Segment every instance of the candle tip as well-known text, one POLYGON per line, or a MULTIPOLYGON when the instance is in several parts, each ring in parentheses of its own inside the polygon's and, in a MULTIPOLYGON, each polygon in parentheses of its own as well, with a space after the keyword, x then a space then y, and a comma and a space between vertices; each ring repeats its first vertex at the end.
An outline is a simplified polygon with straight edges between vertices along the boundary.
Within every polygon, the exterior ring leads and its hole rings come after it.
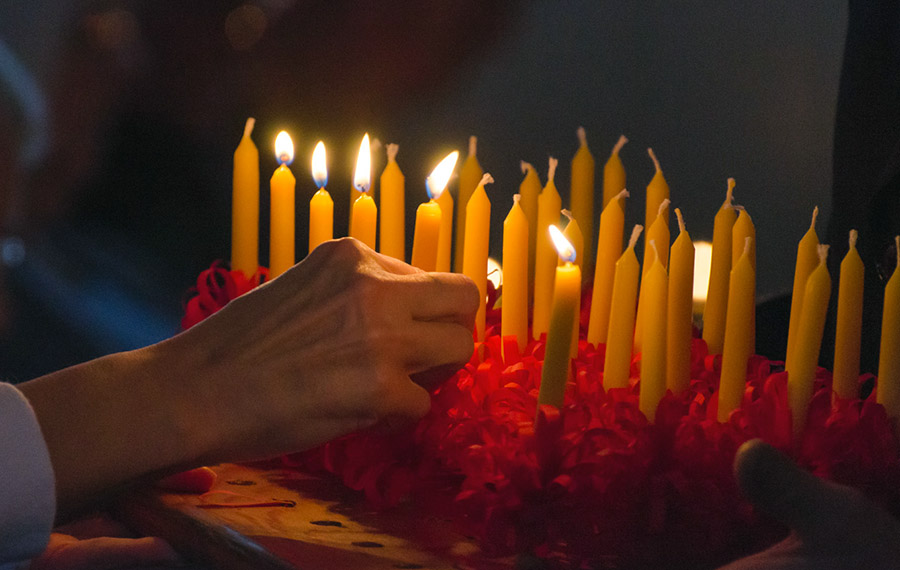
POLYGON ((851 249, 856 247, 856 246, 858 239, 858 231, 855 229, 851 229, 849 232, 849 246, 851 249))
POLYGON ((733 204, 733 191, 736 183, 734 178, 729 177, 727 180, 727 184, 726 197, 725 205, 729 207, 733 204))
POLYGON ((658 217, 662 216, 665 212, 667 213, 668 206, 671 204, 671 200, 669 198, 665 198, 660 204, 659 208, 658 209, 658 217))
POLYGON ((255 118, 249 117, 246 122, 244 131, 243 136, 248 137, 250 136, 254 128, 255 124, 255 118))
POLYGON ((558 159, 553 157, 549 157, 548 178, 548 184, 554 180, 555 174, 556 169, 558 164, 558 159))
POLYGON ((576 132, 579 142, 580 146, 587 146, 586 132, 583 126, 579 126, 576 132))
POLYGON ((686 228, 682 213, 679 208, 674 208, 679 227, 680 232, 685 232, 686 228))
POLYGON ((523 160, 520 163, 521 170, 523 174, 527 174, 529 170, 533 170, 533 166, 529 163, 523 160))
POLYGON ((628 248, 634 248, 640 235, 643 230, 643 226, 637 223, 634 227, 630 238, 628 248))
POLYGON ((616 199, 622 199, 630 197, 630 193, 626 190, 628 189, 623 189, 613 198, 616 199))
POLYGON ((811 231, 815 231, 815 227, 819 211, 819 210, 818 206, 815 206, 813 211, 810 228, 811 231))
POLYGON ((624 134, 621 134, 617 142, 614 146, 611 155, 618 155, 621 149, 628 141, 628 140, 624 134))
POLYGON ((513 195, 513 197, 514 205, 518 205, 520 202, 521 198, 521 194, 517 193, 513 195))
POLYGON ((469 137, 468 154, 473 157, 476 155, 477 145, 477 137, 473 135, 469 137))
POLYGON ((817 252, 820 262, 820 264, 824 264, 826 262, 828 251, 831 245, 825 244, 818 244, 817 247, 817 252))
POLYGON ((561 214, 567 218, 569 222, 573 221, 574 217, 569 209, 561 209, 561 214))
POLYGON ((661 169, 660 164, 652 148, 648 148, 647 150, 650 157, 654 164, 656 172, 661 172, 661 169))
POLYGON ((395 161, 397 155, 399 151, 399 145, 395 143, 388 143, 386 146, 386 152, 388 161, 395 161))

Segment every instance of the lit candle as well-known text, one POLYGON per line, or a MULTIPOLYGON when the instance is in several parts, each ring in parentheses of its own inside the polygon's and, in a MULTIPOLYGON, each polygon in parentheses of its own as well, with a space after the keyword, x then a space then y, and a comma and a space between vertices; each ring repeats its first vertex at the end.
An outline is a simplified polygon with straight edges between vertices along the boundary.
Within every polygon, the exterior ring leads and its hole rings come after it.
POLYGON ((520 166, 525 177, 520 184, 519 193, 521 197, 520 205, 528 221, 528 301, 529 307, 533 301, 535 268, 535 258, 537 235, 538 199, 542 186, 535 168, 529 163, 522 161, 520 166))
MULTIPOLYGON (((563 209, 562 214, 569 220, 563 233, 568 242, 574 247, 576 260, 574 262, 581 269, 581 264, 580 259, 582 258, 585 243, 583 235, 578 223, 570 211, 563 209)), ((576 319, 573 328, 573 340, 571 348, 572 352, 571 357, 576 358, 578 350, 578 341, 580 337, 580 319, 577 317, 580 316, 580 299, 579 297, 576 307, 576 319)), ((561 259, 558 263, 565 263, 561 259)))
POLYGON ((474 281, 478 288, 480 301, 475 323, 476 329, 476 337, 479 342, 484 340, 486 300, 487 262, 489 253, 490 219, 491 203, 486 194, 484 186, 489 183, 493 183, 493 179, 490 174, 485 173, 469 200, 466 209, 467 222, 466 227, 465 249, 463 259, 463 273, 474 281))
POLYGON ((539 405, 547 404, 559 407, 563 405, 565 388, 569 374, 571 346, 572 338, 571 331, 576 318, 577 305, 581 292, 581 272, 578 266, 573 263, 575 259, 575 248, 565 239, 562 232, 553 224, 548 231, 561 259, 565 263, 555 268, 555 284, 553 292, 552 316, 547 337, 538 401, 539 405))
POLYGON ((441 193, 437 201, 441 209, 442 218, 438 244, 436 270, 440 272, 451 272, 451 261, 453 230, 454 200, 450 192, 446 191, 441 193))
POLYGON ((368 132, 363 137, 354 174, 354 187, 360 194, 353 203, 351 213, 350 229, 349 234, 371 248, 375 249, 377 218, 377 208, 373 199, 366 193, 370 187, 371 175, 371 157, 368 132))
POLYGON ((528 221, 521 205, 520 194, 513 196, 514 202, 503 224, 503 243, 502 247, 504 278, 501 312, 501 338, 515 336, 520 354, 524 351, 528 340, 527 320, 528 298, 527 292, 528 274, 528 252, 524 244, 528 242, 528 221))
POLYGON ((318 190, 310 200, 308 252, 312 252, 318 245, 333 238, 333 200, 325 187, 327 183, 327 170, 325 146, 323 142, 319 140, 314 151, 312 161, 312 174, 318 190))
POLYGON ((621 256, 624 226, 624 199, 629 196, 628 191, 623 189, 605 206, 600 218, 600 227, 598 237, 594 281, 587 339, 595 347, 602 343, 606 344, 616 260, 621 256))
POLYGON ((615 264, 615 273, 605 355, 603 383, 604 389, 628 387, 633 343, 632 338, 635 322, 635 313, 640 266, 633 249, 644 226, 635 225, 628 246, 615 264))
POLYGON ((826 264, 828 245, 818 245, 817 249, 818 265, 810 274, 804 287, 802 312, 797 329, 797 339, 796 344, 785 365, 788 376, 788 394, 792 415, 794 434, 799 435, 806 423, 808 408, 812 395, 814 381, 831 289, 831 281, 826 264))
POLYGON ((751 324, 755 309, 755 270, 750 257, 753 238, 748 236, 745 239, 744 253, 734 265, 730 273, 728 302, 718 400, 718 422, 726 422, 731 412, 740 407, 746 385, 747 363, 751 355, 752 335, 751 324))
POLYGON ((696 317, 702 318, 705 306, 710 275, 712 251, 712 244, 704 241, 694 242, 695 253, 694 264, 693 297, 693 312, 696 317))
POLYGON ((259 270, 258 252, 259 216, 259 157, 257 148, 250 137, 255 124, 255 118, 247 118, 242 138, 234 153, 233 164, 232 229, 232 244, 231 269, 240 271, 249 279, 259 270))
MULTIPOLYGON (((652 149, 648 148, 648 154, 652 160, 655 168, 655 173, 646 189, 646 197, 645 226, 649 235, 649 230, 655 220, 659 214, 660 205, 664 200, 669 198, 670 194, 669 187, 663 175, 659 162, 652 149)), ((648 259, 649 241, 649 237, 646 237, 644 244, 644 253, 642 259, 648 259)), ((668 216, 665 216, 665 222, 668 226, 668 216)))
POLYGON ((394 144, 386 145, 387 163, 380 177, 380 198, 379 202, 380 226, 380 236, 379 249, 381 253, 402 261, 405 261, 405 178, 396 160, 400 145, 394 144))
POLYGON ((417 210, 411 264, 425 271, 435 271, 437 266, 438 247, 442 220, 442 211, 438 201, 446 186, 455 166, 458 156, 458 151, 453 151, 438 164, 426 180, 426 187, 430 200, 420 205, 417 210))
POLYGON ((275 147, 275 154, 280 165, 273 174, 270 181, 270 244, 269 277, 274 278, 293 266, 295 261, 295 179, 287 166, 293 161, 294 154, 293 143, 287 132, 282 131, 276 136, 275 147))
POLYGON ((849 249, 840 267, 833 374, 833 389, 836 396, 846 399, 855 399, 859 397, 859 386, 861 338, 864 282, 864 266, 856 247, 858 236, 857 230, 850 230, 849 239, 849 249))
POLYGON ((819 207, 815 207, 812 216, 810 227, 798 244, 792 295, 786 354, 786 361, 790 360, 797 340, 799 323, 801 318, 805 292, 805 285, 809 276, 816 268, 818 261, 817 249, 819 242, 815 227, 819 207))
POLYGON ((555 171, 558 163, 557 159, 551 157, 549 161, 548 180, 546 185, 539 197, 537 231, 538 237, 536 245, 532 337, 539 340, 540 335, 548 332, 553 294, 554 276, 555 268, 558 264, 558 256, 548 235, 549 227, 557 224, 560 218, 561 199, 554 183, 555 171))
MULTIPOLYGON (((656 245, 656 255, 644 258, 642 273, 644 278, 658 257, 664 269, 667 268, 668 260, 670 234, 668 226, 668 207, 671 201, 666 197, 659 205, 658 212, 645 236, 645 240, 652 240, 656 245)), ((644 284, 642 280, 639 290, 638 305, 634 338, 634 353, 641 353, 644 323, 645 302, 644 297, 644 284)), ((645 252, 649 251, 645 247, 645 252)))
POLYGON ((733 191, 735 184, 734 178, 728 178, 726 198, 715 217, 714 223, 712 251, 706 301, 703 317, 703 338, 706 342, 710 354, 721 354, 723 349, 732 255, 732 243, 733 226, 737 217, 733 205, 733 191))
POLYGON ((661 255, 657 254, 655 242, 651 242, 651 252, 654 256, 653 264, 646 273, 642 289, 645 293, 645 305, 640 373, 641 381, 639 399, 639 407, 650 422, 654 422, 657 407, 666 390, 667 305, 668 276, 665 268, 661 262, 661 255))
MULTIPOLYGON (((579 147, 571 162, 570 199, 571 211, 578 227, 584 235, 593 236, 595 166, 595 162, 587 144, 585 129, 579 126, 577 133, 579 147)), ((582 244, 582 249, 577 250, 576 258, 580 268, 583 264, 589 266, 593 259, 591 241, 582 244)))
POLYGON ((691 348, 692 340, 692 310, 693 302, 692 295, 695 253, 693 244, 685 226, 681 211, 677 207, 675 211, 680 231, 670 250, 667 313, 666 386, 676 395, 689 388, 690 382, 691 348))
POLYGON ((458 273, 463 271, 462 267, 465 248, 465 230, 468 202, 483 176, 483 171, 477 159, 476 153, 477 149, 477 137, 471 135, 469 139, 468 155, 461 168, 459 179, 458 208, 456 227, 456 247, 454 257, 454 271, 458 273))
POLYGON ((604 211, 612 199, 616 197, 620 192, 626 188, 626 174, 619 155, 620 150, 629 140, 622 134, 613 148, 611 154, 604 167, 603 190, 603 205, 604 211))
POLYGON ((896 236, 895 241, 898 263, 885 288, 878 374, 877 383, 877 402, 883 405, 889 417, 894 418, 900 417, 900 236, 896 236))

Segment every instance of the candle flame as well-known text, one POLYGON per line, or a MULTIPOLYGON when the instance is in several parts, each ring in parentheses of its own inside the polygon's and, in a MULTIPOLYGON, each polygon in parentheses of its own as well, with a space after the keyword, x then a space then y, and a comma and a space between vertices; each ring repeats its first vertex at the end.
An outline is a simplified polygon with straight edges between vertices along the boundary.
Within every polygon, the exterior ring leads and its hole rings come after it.
POLYGON ((426 179, 426 188, 429 198, 437 200, 444 191, 456 165, 459 155, 459 151, 453 151, 444 158, 434 169, 426 179))
POLYGON ((367 192, 370 186, 371 176, 371 157, 369 137, 367 132, 363 138, 361 143, 353 181, 354 187, 361 192, 367 192))
POLYGON ((574 246, 566 238, 561 230, 555 225, 550 225, 549 230, 552 240, 560 258, 564 261, 569 262, 574 262, 576 257, 576 252, 574 246))
POLYGON ((318 188, 322 188, 326 186, 328 177, 327 171, 326 154, 325 146, 323 141, 318 141, 314 150, 312 158, 312 172, 313 178, 318 188))
POLYGON ((694 242, 695 254, 694 268, 693 291, 693 301, 699 303, 705 303, 707 297, 707 293, 709 281, 712 251, 712 244, 704 241, 694 242))
POLYGON ((294 148, 292 140, 289 134, 285 130, 278 133, 275 142, 275 156, 279 163, 285 165, 289 165, 293 162, 294 156, 294 148))
POLYGON ((501 287, 503 279, 501 264, 492 258, 488 258, 487 263, 487 277, 493 284, 495 289, 499 289, 501 287))

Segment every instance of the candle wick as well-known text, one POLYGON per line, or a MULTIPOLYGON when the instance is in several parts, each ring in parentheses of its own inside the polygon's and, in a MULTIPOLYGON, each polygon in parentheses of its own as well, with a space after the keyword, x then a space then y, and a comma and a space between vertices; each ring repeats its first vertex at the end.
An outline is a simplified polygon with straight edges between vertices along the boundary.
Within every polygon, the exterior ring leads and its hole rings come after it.
POLYGON ((519 204, 521 199, 521 195, 518 193, 517 193, 513 195, 514 205, 518 205, 519 204))
POLYGON ((656 172, 661 172, 661 168, 658 160, 655 154, 652 149, 653 148, 648 148, 647 151, 653 162, 656 170, 656 172))
POLYGON ((623 133, 619 138, 613 149, 611 154, 617 156, 622 147, 629 141, 623 133))
POLYGON ((523 174, 527 174, 529 170, 533 170, 533 166, 529 163, 523 160, 520 163, 521 170, 523 174))
POLYGON ((561 212, 568 220, 570 223, 574 218, 570 210, 566 209, 562 209, 561 212))
POLYGON ((255 124, 255 118, 251 117, 246 120, 243 136, 248 137, 250 136, 254 128, 255 124))
POLYGON ((849 246, 851 249, 856 247, 858 239, 858 231, 855 229, 851 229, 849 233, 849 246))
POLYGON ((815 206, 813 211, 811 223, 810 228, 811 231, 815 231, 815 227, 817 218, 819 211, 818 206, 815 206))
POLYGON ((494 180, 490 173, 485 173, 482 178, 479 184, 479 186, 484 186, 487 184, 493 183, 495 181, 494 180))
POLYGON ((626 198, 630 197, 630 193, 626 190, 628 189, 623 189, 613 198, 617 200, 626 198))
POLYGON ((473 157, 476 156, 477 144, 477 136, 470 136, 469 141, 469 145, 468 150, 469 156, 473 157))
POLYGON ((636 224, 633 229, 632 234, 629 241, 629 248, 634 248, 639 237, 644 228, 641 224, 636 224))
POLYGON ((679 227, 680 232, 685 232, 686 230, 685 224, 681 210, 679 208, 675 208, 675 212, 679 227))
POLYGON ((395 143, 387 143, 386 148, 387 159, 389 162, 397 160, 395 159, 399 151, 399 145, 395 143))
POLYGON ((828 251, 830 246, 827 244, 819 244, 817 247, 817 252, 820 262, 820 264, 824 264, 827 258, 828 251))
POLYGON ((579 126, 576 133, 579 140, 580 146, 587 146, 586 132, 583 126, 579 126))
POLYGON ((666 212, 668 207, 671 203, 670 199, 666 198, 660 203, 660 205, 658 209, 658 217, 662 216, 664 212, 666 212))
POLYGON ((551 157, 549 158, 548 177, 548 184, 554 180, 555 173, 558 163, 558 159, 551 157))
POLYGON ((736 183, 734 178, 727 178, 727 188, 725 205, 729 207, 733 204, 733 191, 736 183))
MULTIPOLYGON (((897 267, 900 267, 900 235, 896 235, 898 236, 895 236, 895 248, 897 256, 897 267)), ((896 267, 895 270, 896 272, 896 267)))

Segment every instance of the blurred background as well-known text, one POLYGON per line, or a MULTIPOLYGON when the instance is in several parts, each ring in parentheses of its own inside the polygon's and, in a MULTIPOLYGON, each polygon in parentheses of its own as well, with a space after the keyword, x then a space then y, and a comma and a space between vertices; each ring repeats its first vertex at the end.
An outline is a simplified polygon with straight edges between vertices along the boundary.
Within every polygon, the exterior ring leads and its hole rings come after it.
MULTIPOLYGON (((398 163, 406 176, 407 252, 416 205, 426 199, 424 179, 439 159, 455 148, 465 153, 469 135, 477 135, 480 166, 494 175, 491 254, 499 259, 502 223, 522 178, 519 161, 532 162, 546 182, 548 156, 560 158, 556 181, 567 206, 570 161, 578 146, 575 129, 583 125, 602 181, 602 167, 620 133, 631 139, 621 153, 631 194, 625 224, 643 223, 644 191, 654 172, 646 147, 653 147, 694 240, 711 238, 714 214, 724 199, 727 177, 736 178, 735 201, 745 206, 756 223, 758 240, 758 298, 762 303, 790 293, 797 242, 808 227, 813 206, 819 206, 822 241, 831 206, 833 134, 847 15, 846 3, 836 0, 729 3, 714 1, 475 0, 374 2, 287 0, 165 2, 64 0, 0 1, 0 214, 2 221, 0 305, 0 373, 5 379, 22 380, 108 352, 139 347, 177 333, 184 297, 201 270, 230 255, 231 159, 248 116, 258 119, 253 136, 261 156, 261 263, 268 257, 268 178, 277 166, 272 146, 278 130, 290 131, 296 150, 298 259, 306 254, 307 203, 315 190, 309 163, 316 140, 324 140, 329 154, 329 188, 335 201, 335 235, 346 235, 353 167, 362 134, 400 145, 398 163)), ((376 179, 386 161, 382 149, 374 160, 376 179)))

